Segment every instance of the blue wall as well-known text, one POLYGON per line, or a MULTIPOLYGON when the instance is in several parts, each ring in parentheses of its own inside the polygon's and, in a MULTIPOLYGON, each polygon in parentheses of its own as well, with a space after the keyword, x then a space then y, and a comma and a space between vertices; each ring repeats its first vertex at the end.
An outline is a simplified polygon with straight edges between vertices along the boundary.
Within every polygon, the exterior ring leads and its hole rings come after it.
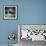
MULTIPOLYGON (((46 0, 0 0, 0 45, 2 43, 6 43, 7 44, 8 43, 8 39, 7 38, 9 33, 12 32, 16 32, 17 33, 18 32, 17 27, 18 24, 46 24, 46 0), (4 20, 3 17, 3 5, 17 5, 18 9, 18 19, 16 20, 4 20)), ((17 43, 17 38, 16 41, 17 43)))
POLYGON ((22 3, 21 11, 22 9, 21 15, 20 22, 26 24, 46 24, 46 0, 23 0, 22 3))

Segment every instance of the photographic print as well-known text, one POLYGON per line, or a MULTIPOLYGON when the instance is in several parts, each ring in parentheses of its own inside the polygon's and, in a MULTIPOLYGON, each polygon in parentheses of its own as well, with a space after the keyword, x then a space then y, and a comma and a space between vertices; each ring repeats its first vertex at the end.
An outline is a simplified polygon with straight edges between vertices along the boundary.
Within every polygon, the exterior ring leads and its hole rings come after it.
POLYGON ((17 6, 4 6, 4 19, 17 19, 17 6))
POLYGON ((46 41, 46 25, 20 25, 20 40, 25 40, 38 41, 46 41))

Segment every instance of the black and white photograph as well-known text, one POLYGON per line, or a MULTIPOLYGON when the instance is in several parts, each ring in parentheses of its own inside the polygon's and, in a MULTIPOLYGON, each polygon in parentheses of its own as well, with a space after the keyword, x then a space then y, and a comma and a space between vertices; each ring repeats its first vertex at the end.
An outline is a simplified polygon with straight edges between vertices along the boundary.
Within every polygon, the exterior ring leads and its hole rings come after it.
POLYGON ((17 6, 4 6, 4 19, 17 19, 17 6))
POLYGON ((26 40, 37 41, 46 41, 46 25, 20 25, 20 37, 21 41, 22 39, 26 40))

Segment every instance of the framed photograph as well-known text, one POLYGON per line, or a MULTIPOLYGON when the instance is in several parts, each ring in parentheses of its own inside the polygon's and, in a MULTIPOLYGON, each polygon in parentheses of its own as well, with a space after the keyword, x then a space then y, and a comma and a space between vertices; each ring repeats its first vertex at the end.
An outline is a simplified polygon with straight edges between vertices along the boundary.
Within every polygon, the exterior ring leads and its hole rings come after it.
POLYGON ((46 41, 46 25, 37 25, 25 24, 20 24, 19 26, 18 24, 18 29, 19 33, 18 31, 19 35, 19 39, 21 39, 19 41, 25 40, 28 41, 26 40, 37 41, 46 41))
POLYGON ((13 5, 14 6, 9 5, 8 6, 4 6, 4 19, 17 19, 17 6, 13 5))

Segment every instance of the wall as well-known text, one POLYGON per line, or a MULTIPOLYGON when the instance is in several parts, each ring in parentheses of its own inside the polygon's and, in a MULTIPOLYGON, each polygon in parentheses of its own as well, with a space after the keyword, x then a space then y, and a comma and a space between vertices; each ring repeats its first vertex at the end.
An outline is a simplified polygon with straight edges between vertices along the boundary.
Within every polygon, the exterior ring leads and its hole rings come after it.
POLYGON ((22 8, 21 6, 22 10, 20 18, 21 16, 20 20, 20 23, 24 24, 22 23, 27 24, 46 24, 46 0, 23 0, 22 3, 22 8))
MULTIPOLYGON (((46 0, 0 0, 0 44, 7 44, 8 42, 7 35, 8 37, 9 32, 18 32, 17 28, 17 24, 46 24, 46 0), (3 17, 3 5, 17 5, 18 9, 18 19, 16 20, 4 20, 3 17)), ((17 42, 17 41, 16 40, 16 42, 17 42)))
MULTIPOLYGON (((12 32, 16 32, 16 36, 18 33, 17 27, 18 21, 19 20, 4 20, 3 17, 3 13, 4 15, 3 10, 3 6, 8 5, 17 5, 17 2, 19 4, 17 1, 13 0, 7 0, 9 1, 5 0, 0 0, 0 44, 7 44, 9 42, 8 37, 9 33, 12 32), (15 4, 15 2, 16 2, 16 3, 15 4)), ((15 42, 18 43, 17 39, 19 38, 17 38, 15 42)), ((19 19, 19 18, 18 17, 18 19, 19 19)))

